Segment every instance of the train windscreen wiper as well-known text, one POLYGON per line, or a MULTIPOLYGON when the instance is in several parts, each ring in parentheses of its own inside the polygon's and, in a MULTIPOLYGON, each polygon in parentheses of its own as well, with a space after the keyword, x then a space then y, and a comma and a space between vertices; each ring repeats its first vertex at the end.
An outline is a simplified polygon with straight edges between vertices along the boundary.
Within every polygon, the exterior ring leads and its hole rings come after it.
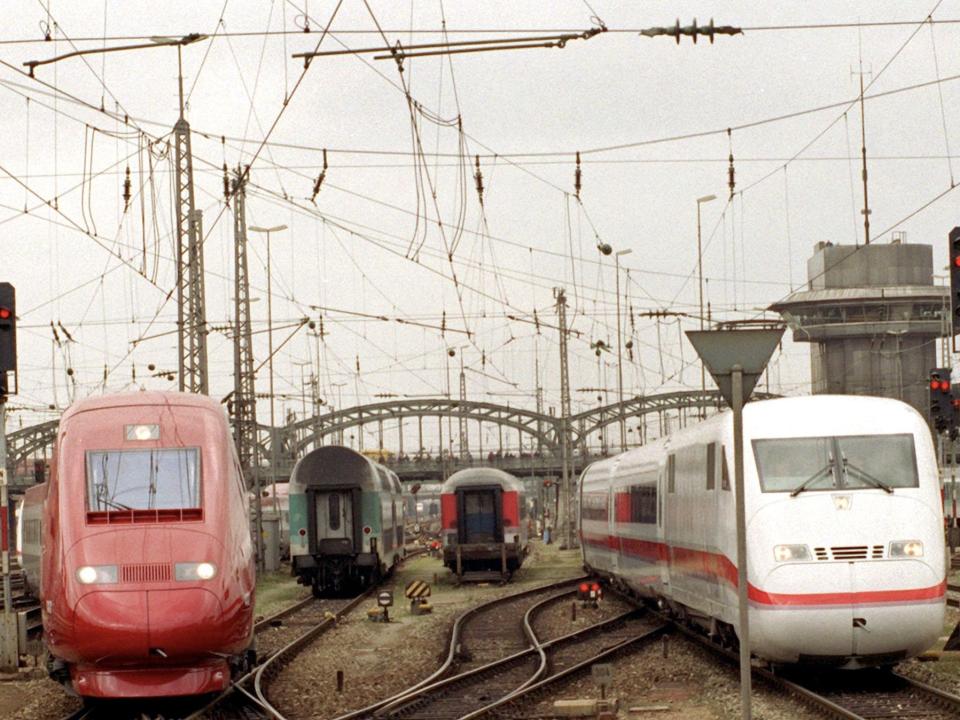
POLYGON ((833 470, 834 460, 832 454, 827 464, 822 468, 817 471, 798 486, 790 492, 790 497, 795 497, 808 488, 813 483, 829 474, 833 470))
POLYGON ((887 494, 893 494, 893 489, 888 485, 867 471, 859 467, 848 461, 844 455, 843 460, 843 468, 845 473, 851 471, 857 478, 885 491, 887 494))

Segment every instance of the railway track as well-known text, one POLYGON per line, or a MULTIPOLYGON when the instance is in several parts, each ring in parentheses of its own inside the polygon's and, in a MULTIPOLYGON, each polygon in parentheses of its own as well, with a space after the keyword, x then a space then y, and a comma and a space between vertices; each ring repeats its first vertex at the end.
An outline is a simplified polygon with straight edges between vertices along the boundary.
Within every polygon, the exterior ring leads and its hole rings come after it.
POLYGON ((631 644, 651 638, 665 628, 663 622, 653 625, 633 609, 574 632, 548 640, 536 629, 538 616, 571 596, 573 590, 569 583, 561 583, 518 595, 508 596, 475 608, 459 618, 451 638, 449 660, 430 678, 392 697, 356 712, 341 716, 338 720, 401 718, 409 720, 468 720, 486 713, 511 698, 553 682, 631 644), (492 625, 491 618, 500 621, 492 625))
MULTIPOLYGON (((444 678, 469 666, 483 664, 483 653, 492 650, 493 660, 498 658, 494 648, 485 648, 481 639, 476 649, 476 653, 468 657, 463 654, 465 629, 476 621, 484 625, 496 624, 496 615, 503 606, 517 602, 528 603, 525 610, 536 601, 583 580, 585 578, 577 578, 534 588, 494 599, 468 609, 457 617, 452 628, 446 657, 437 670, 418 683, 396 694, 378 701, 366 707, 339 716, 334 720, 353 720, 369 717, 395 702, 437 682, 444 678)), ((504 619, 500 618, 499 624, 503 624, 504 619)))
MULTIPOLYGON (((887 669, 868 670, 852 672, 821 672, 815 673, 791 672, 781 673, 754 666, 753 677, 794 697, 828 717, 848 720, 960 720, 960 696, 946 692, 887 669)), ((671 620, 673 628, 734 665, 739 663, 738 652, 719 647, 699 632, 671 620)))
POLYGON ((949 583, 947 585, 947 591, 946 602, 948 606, 960 608, 960 585, 949 583))

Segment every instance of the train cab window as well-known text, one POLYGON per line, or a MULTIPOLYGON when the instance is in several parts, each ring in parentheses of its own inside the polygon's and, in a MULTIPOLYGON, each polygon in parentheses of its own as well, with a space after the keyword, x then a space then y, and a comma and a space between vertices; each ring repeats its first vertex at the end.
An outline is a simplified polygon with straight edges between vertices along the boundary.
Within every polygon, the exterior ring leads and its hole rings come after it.
POLYGON ((675 467, 675 454, 669 454, 667 461, 667 489, 668 493, 675 493, 675 474, 676 476, 675 467))
POLYGON ((198 448, 154 448, 139 450, 88 451, 86 455, 87 475, 87 507, 89 511, 183 509, 201 507, 200 482, 200 452, 198 448))
POLYGON ((716 443, 711 443, 706 446, 706 489, 711 490, 715 489, 716 457, 716 443))
POLYGON ((909 434, 885 435, 787 438, 753 440, 753 446, 761 487, 764 492, 790 492, 795 495, 805 491, 843 489, 884 489, 919 487, 913 436, 909 434))
POLYGON ((340 530, 340 521, 341 517, 340 504, 340 493, 333 492, 328 494, 328 526, 330 530, 335 531, 340 530))

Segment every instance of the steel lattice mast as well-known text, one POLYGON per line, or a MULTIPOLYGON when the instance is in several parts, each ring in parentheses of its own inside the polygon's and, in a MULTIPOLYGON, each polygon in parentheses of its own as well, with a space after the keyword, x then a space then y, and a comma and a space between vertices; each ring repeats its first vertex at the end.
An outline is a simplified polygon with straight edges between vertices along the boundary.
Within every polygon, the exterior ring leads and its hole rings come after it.
POLYGON ((235 304, 234 331, 234 382, 233 405, 235 442, 242 473, 246 481, 251 479, 255 498, 254 504, 256 535, 255 541, 258 570, 263 570, 264 564, 262 493, 257 440, 255 380, 249 290, 250 286, 247 256, 247 229, 245 213, 245 173, 238 168, 231 187, 234 200, 235 277, 234 300, 235 304))
POLYGON ((235 277, 234 298, 235 302, 234 369, 234 384, 233 407, 235 439, 241 468, 247 477, 257 464, 256 449, 256 410, 255 381, 249 289, 249 276, 247 254, 247 231, 245 213, 245 181, 242 172, 238 170, 232 184, 232 192, 234 203, 235 277))
POLYGON ((179 117, 174 127, 177 219, 177 294, 178 308, 179 390, 207 395, 209 391, 206 337, 207 333, 205 311, 201 214, 195 207, 190 126, 184 116, 184 110, 181 47, 178 46, 179 117))
POLYGON ((560 441, 562 457, 562 471, 560 501, 560 516, 558 520, 562 546, 569 548, 575 547, 575 527, 573 490, 571 478, 570 429, 571 400, 569 383, 567 345, 566 298, 563 289, 558 289, 556 293, 559 333, 561 388, 561 416, 560 441))

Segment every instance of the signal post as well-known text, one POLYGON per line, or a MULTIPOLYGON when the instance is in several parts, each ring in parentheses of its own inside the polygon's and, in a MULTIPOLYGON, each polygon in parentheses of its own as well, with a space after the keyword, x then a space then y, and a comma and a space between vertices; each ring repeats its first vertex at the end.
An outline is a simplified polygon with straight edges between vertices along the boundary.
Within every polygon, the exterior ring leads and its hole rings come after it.
POLYGON ((10 568, 10 534, 11 520, 9 510, 9 479, 7 469, 7 454, 5 425, 7 395, 16 392, 16 374, 17 366, 15 289, 10 283, 0 283, 0 534, 0 566, 2 566, 3 610, 0 626, 0 671, 15 672, 19 664, 18 617, 13 610, 10 568), (12 388, 9 382, 11 376, 15 380, 12 388))
POLYGON ((730 329, 703 331, 687 331, 686 335, 715 381, 721 394, 733 410, 734 450, 734 478, 737 542, 737 582, 739 614, 738 633, 740 659, 741 719, 751 720, 751 674, 749 629, 748 578, 743 449, 743 407, 755 387, 784 331, 782 325, 774 328, 754 329, 730 329))

